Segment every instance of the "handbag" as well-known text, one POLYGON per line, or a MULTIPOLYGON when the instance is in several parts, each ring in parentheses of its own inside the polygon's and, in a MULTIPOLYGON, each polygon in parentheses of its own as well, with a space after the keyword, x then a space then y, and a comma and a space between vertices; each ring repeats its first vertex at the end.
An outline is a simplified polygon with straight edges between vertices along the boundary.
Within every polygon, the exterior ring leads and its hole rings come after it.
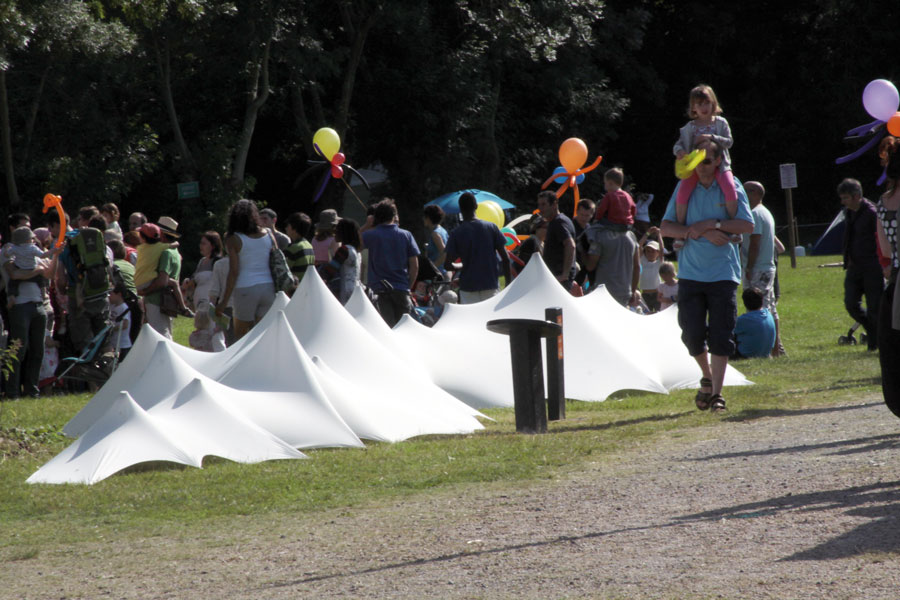
POLYGON ((160 312, 164 315, 171 317, 176 317, 179 313, 179 307, 176 299, 174 293, 171 288, 167 287, 160 290, 160 312))
POLYGON ((274 237, 270 235, 272 242, 269 259, 269 266, 276 292, 281 291, 288 293, 294 290, 296 286, 296 280, 291 272, 283 253, 278 247, 274 237))

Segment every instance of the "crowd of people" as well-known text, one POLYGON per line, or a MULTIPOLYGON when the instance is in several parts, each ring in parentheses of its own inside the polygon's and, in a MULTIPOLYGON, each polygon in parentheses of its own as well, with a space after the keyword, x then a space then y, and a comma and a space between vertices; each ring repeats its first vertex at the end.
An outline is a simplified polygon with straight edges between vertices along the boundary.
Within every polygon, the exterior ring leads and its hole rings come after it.
MULTIPOLYGON (((194 319, 189 345, 203 351, 219 352, 245 335, 269 311, 279 288, 290 294, 312 267, 343 304, 361 282, 389 327, 416 310, 434 281, 446 284, 430 318, 437 318, 444 302, 475 303, 491 298, 537 254, 564 288, 577 297, 603 286, 618 303, 640 313, 653 313, 677 304, 683 343, 703 373, 694 402, 699 409, 726 410, 721 388, 729 359, 783 355, 778 303, 777 255, 785 250, 776 236, 774 219, 764 204, 765 188, 759 181, 740 182, 730 171, 731 132, 711 87, 698 85, 689 95, 689 119, 672 151, 679 162, 700 154, 691 173, 674 188, 658 227, 649 221, 650 194, 631 198, 621 168, 611 168, 604 175, 605 194, 599 202, 581 199, 571 219, 561 211, 556 193, 538 192, 529 235, 513 252, 496 224, 477 218, 478 203, 473 193, 462 193, 458 200, 460 219, 444 228, 445 214, 436 204, 424 207, 424 253, 411 232, 400 227, 396 203, 388 197, 372 205, 362 226, 330 209, 321 210, 315 222, 301 211, 287 215, 281 232, 276 212, 243 198, 230 207, 225 235, 209 230, 200 235, 198 264, 191 275, 183 278, 179 222, 167 215, 152 222, 139 211, 130 215, 124 230, 115 204, 81 207, 70 224, 51 212, 44 227, 32 229, 29 215, 11 214, 0 260, 4 287, 1 315, 8 331, 11 365, 4 382, 5 397, 39 396, 43 386, 53 382, 63 356, 82 356, 92 345, 113 350, 114 361, 125 357, 144 323, 171 340, 176 315, 194 319), (737 287, 747 312, 737 318, 737 287), (678 272, 666 256, 677 255, 678 272), (277 270, 289 271, 286 286, 277 270), (669 253, 664 238, 674 240, 669 253)), ((889 188, 876 205, 864 198, 860 182, 848 178, 837 187, 848 217, 844 239, 845 307, 866 331, 869 350, 880 350, 887 404, 899 415, 897 355, 900 336, 900 294, 895 293, 897 277, 897 211, 900 200, 900 141, 888 136, 879 149, 889 188)))

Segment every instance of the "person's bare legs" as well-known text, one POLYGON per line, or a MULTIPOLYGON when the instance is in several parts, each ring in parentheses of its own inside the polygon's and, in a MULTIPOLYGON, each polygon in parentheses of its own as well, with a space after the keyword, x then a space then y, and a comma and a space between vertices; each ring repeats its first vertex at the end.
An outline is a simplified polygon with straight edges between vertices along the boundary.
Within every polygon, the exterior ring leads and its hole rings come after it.
MULTIPOLYGON (((701 370, 703 378, 712 381, 711 387, 705 387, 701 386, 700 391, 710 394, 711 397, 720 396, 723 388, 725 372, 728 362, 728 356, 710 355, 707 351, 693 357, 697 363, 701 370)), ((718 408, 714 402, 712 408, 715 410, 724 410, 724 401, 721 397, 716 400, 722 403, 718 408)), ((702 408, 698 401, 698 408, 702 408)))
POLYGON ((726 368, 728 363, 729 357, 725 356, 716 355, 712 354, 711 357, 711 368, 712 376, 709 378, 713 381, 712 390, 712 394, 721 394, 723 387, 726 368))
POLYGON ((243 321, 235 318, 233 321, 235 337, 235 342, 241 338, 251 329, 254 324, 254 322, 243 321))
MULTIPOLYGON (((702 371, 702 377, 713 381, 713 385, 715 385, 709 359, 709 355, 706 351, 693 357, 702 371)), ((715 390, 701 387, 701 390, 709 393, 714 393, 715 390)))

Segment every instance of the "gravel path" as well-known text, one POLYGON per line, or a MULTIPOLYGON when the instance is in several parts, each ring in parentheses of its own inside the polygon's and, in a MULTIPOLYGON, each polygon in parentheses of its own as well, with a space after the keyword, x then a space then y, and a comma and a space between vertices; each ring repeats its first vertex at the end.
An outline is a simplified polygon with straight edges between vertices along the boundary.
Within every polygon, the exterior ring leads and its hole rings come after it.
POLYGON ((230 531, 211 532, 201 539, 152 538, 132 549, 92 544, 6 565, 0 597, 229 598, 766 598, 895 599, 900 597, 900 460, 900 424, 875 395, 847 405, 796 411, 745 421, 727 419, 723 426, 675 433, 573 474, 539 483, 471 486, 360 509, 297 516, 295 520, 249 517, 237 521, 230 531))

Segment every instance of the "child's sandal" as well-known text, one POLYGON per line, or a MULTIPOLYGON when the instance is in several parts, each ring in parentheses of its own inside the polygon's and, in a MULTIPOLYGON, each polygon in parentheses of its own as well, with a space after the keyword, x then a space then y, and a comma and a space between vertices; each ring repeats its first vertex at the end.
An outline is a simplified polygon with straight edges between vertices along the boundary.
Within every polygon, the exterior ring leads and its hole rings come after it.
POLYGON ((711 398, 710 407, 712 412, 718 413, 723 412, 727 410, 725 401, 721 394, 714 394, 711 398))

